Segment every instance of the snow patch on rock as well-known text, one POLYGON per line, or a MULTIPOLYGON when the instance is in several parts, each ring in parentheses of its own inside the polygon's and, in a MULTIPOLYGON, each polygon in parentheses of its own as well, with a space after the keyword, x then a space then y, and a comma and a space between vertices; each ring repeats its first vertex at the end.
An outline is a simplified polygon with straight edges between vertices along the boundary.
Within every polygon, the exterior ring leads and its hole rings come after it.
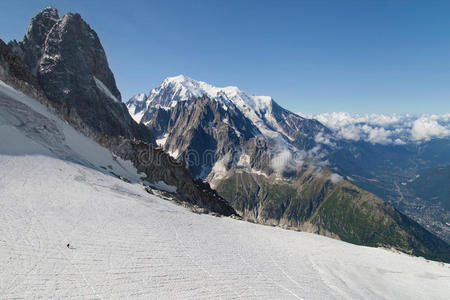
POLYGON ((100 91, 102 91, 107 97, 111 99, 115 102, 120 103, 121 101, 114 96, 109 89, 105 86, 103 82, 94 76, 93 77, 95 82, 100 91))

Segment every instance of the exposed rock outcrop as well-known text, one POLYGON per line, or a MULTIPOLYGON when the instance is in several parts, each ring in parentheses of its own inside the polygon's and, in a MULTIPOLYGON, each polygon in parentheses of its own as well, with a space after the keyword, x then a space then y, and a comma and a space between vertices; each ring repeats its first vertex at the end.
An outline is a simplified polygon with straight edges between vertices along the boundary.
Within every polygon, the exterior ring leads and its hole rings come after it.
POLYGON ((94 135, 123 136, 129 138, 136 138, 154 144, 154 137, 147 128, 134 122, 121 100, 121 94, 117 88, 113 74, 109 67, 105 52, 95 31, 78 14, 68 13, 60 19, 55 8, 46 8, 33 19, 22 42, 10 42, 11 49, 21 58, 32 74, 36 76, 41 87, 49 100, 58 106, 68 120, 79 125, 79 129, 88 135, 94 135), (83 125, 79 122, 81 118, 83 125))
POLYGON ((0 80, 1 80, 15 88, 35 98, 40 100, 46 98, 44 91, 41 88, 37 79, 33 76, 29 70, 24 64, 20 57, 14 54, 9 46, 5 44, 5 42, 0 39, 0 80))
POLYGON ((49 32, 52 28, 59 20, 58 12, 55 8, 47 7, 37 14, 32 20, 24 37, 22 42, 13 41, 9 43, 13 51, 20 57, 21 57, 24 63, 29 69, 34 76, 37 76, 40 61, 43 55, 45 41, 49 32))
POLYGON ((192 174, 197 177, 203 179, 209 174, 216 161, 227 155, 231 155, 230 160, 237 162, 242 152, 238 150, 250 146, 252 140, 261 134, 256 126, 251 123, 231 102, 226 109, 220 103, 204 96, 179 102, 169 110, 162 108, 155 108, 147 125, 158 136, 167 134, 164 149, 171 153, 175 153, 187 163, 192 174))
POLYGON ((228 216, 237 214, 227 201, 221 197, 205 183, 194 180, 188 170, 181 161, 176 160, 159 148, 153 148, 146 143, 138 140, 122 139, 106 139, 103 143, 117 155, 123 159, 131 161, 139 172, 146 174, 145 180, 158 184, 161 180, 166 185, 176 187, 176 194, 178 199, 192 205, 196 205, 209 211, 228 216))

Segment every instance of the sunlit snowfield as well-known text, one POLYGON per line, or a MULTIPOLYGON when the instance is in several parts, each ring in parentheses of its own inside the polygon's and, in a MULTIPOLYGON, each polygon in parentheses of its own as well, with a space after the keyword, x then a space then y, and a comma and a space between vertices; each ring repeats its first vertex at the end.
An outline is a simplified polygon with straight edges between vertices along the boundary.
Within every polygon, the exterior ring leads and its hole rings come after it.
POLYGON ((21 96, 1 84, 0 96, 0 298, 59 298, 70 297, 84 299, 98 298, 109 299, 142 298, 229 298, 318 299, 331 298, 450 299, 450 270, 448 265, 381 249, 357 246, 313 234, 291 231, 225 218, 194 214, 182 207, 145 192, 140 184, 128 184, 108 174, 99 167, 110 165, 116 174, 122 174, 135 181, 138 177, 130 166, 119 160, 113 160, 109 152, 79 134, 31 99, 21 96), (32 131, 42 125, 54 136, 63 135, 63 140, 53 140, 41 135, 45 130, 32 131), (65 247, 70 242, 72 249, 65 247), (65 157, 73 162, 57 157, 65 157))

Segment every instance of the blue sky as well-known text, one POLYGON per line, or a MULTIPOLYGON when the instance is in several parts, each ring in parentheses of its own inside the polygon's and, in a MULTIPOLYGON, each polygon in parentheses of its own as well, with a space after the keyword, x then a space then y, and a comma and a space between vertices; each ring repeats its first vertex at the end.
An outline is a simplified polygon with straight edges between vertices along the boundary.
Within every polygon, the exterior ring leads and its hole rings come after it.
POLYGON ((313 113, 332 111, 391 113, 435 113, 450 112, 450 1, 357 1, 254 1, 250 0, 232 1, 167 1, 74 1, 68 0, 46 1, 30 0, 0 1, 0 38, 6 41, 22 38, 31 19, 39 10, 49 5, 56 7, 62 15, 69 11, 80 13, 99 35, 108 56, 109 62, 124 100, 139 92, 147 92, 158 85, 165 77, 181 74, 219 86, 235 85, 250 93, 271 96, 280 104, 291 110, 313 113))

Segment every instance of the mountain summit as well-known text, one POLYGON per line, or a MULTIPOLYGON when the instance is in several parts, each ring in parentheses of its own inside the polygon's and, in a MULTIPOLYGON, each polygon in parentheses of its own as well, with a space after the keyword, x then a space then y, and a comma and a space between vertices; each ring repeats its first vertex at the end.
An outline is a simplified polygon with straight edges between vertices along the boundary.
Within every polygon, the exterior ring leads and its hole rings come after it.
POLYGON ((102 135, 132 137, 153 143, 154 139, 150 131, 134 122, 121 100, 121 95, 116 85, 114 76, 109 67, 105 52, 96 33, 82 18, 78 13, 68 13, 60 18, 56 9, 49 7, 43 10, 32 19, 23 41, 19 42, 13 41, 10 46, 14 53, 21 58, 24 63, 38 80, 48 99, 61 109, 65 115, 75 123, 83 123, 88 125, 80 128, 86 135, 104 136, 102 135))
MULTIPOLYGON (((142 97, 146 94, 139 94, 133 97, 127 102, 127 106, 134 119, 138 122, 146 123, 151 120, 152 112, 159 108, 168 109, 175 106, 179 102, 202 96, 206 96, 212 100, 219 102, 225 110, 232 104, 244 114, 247 119, 251 120, 256 127, 262 132, 269 135, 277 135, 281 132, 290 139, 294 138, 290 136, 297 128, 292 128, 289 133, 283 131, 282 124, 278 124, 282 119, 277 117, 277 110, 281 109, 270 96, 256 96, 245 92, 236 86, 216 87, 205 82, 196 80, 184 75, 180 75, 173 77, 168 77, 162 82, 160 86, 151 90, 148 97, 142 97)), ((306 119, 291 113, 291 117, 295 116, 296 121, 302 121, 306 119)), ((326 129, 315 121, 317 129, 326 129)))

